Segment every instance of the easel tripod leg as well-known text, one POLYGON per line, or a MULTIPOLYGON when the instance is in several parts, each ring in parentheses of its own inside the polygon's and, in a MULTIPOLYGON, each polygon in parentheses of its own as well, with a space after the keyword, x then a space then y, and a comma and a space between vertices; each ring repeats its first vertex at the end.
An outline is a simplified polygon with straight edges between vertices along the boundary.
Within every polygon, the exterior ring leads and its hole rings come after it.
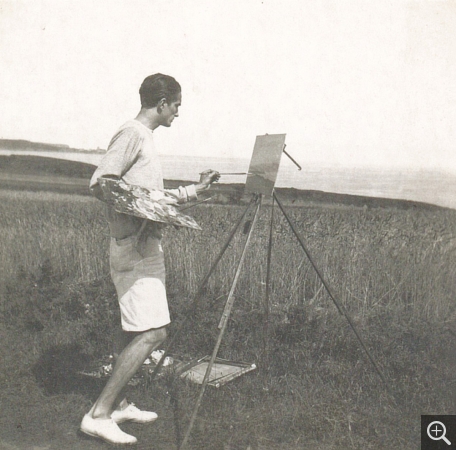
POLYGON ((241 271, 245 256, 259 213, 261 205, 261 196, 258 196, 256 200, 256 208, 254 216, 247 238, 245 242, 228 297, 220 324, 220 332, 203 380, 198 398, 193 409, 189 424, 181 445, 180 450, 184 449, 187 443, 200 407, 209 379, 210 374, 223 338, 234 301, 234 293, 241 271))
POLYGON ((348 313, 342 305, 341 306, 332 293, 330 288, 312 258, 305 245, 303 240, 295 228, 291 220, 287 214, 282 204, 274 191, 273 195, 284 216, 310 262, 317 274, 331 299, 337 308, 340 314, 344 315, 357 338, 379 376, 387 388, 388 389, 389 387, 384 376, 354 325, 348 313))
POLYGON ((184 320, 179 324, 174 332, 173 337, 169 339, 164 354, 156 366, 150 377, 150 381, 153 381, 161 368, 173 345, 176 341, 192 312, 196 309, 200 302, 202 297, 202 294, 210 277, 216 268, 230 244, 244 219, 254 204, 252 201, 246 208, 238 221, 232 230, 226 242, 220 251, 218 255, 212 264, 209 271, 201 282, 192 302, 190 304, 184 313, 184 320))
POLYGON ((269 237, 267 259, 266 287, 265 292, 264 316, 263 331, 263 353, 266 367, 269 363, 269 323, 270 305, 271 283, 271 270, 272 254, 273 238, 274 216, 274 206, 275 202, 273 197, 272 201, 270 223, 269 237))
MULTIPOLYGON (((227 240, 214 261, 205 277, 200 284, 196 294, 190 305, 187 309, 184 314, 185 319, 178 325, 174 333, 173 337, 169 339, 164 354, 156 366, 150 377, 150 383, 154 380, 162 366, 174 343, 180 335, 189 317, 191 312, 195 310, 201 300, 202 294, 209 279, 219 263, 245 218, 248 213, 254 205, 253 200, 246 208, 236 224, 231 231, 227 240)), ((173 408, 177 446, 179 447, 181 440, 181 430, 179 416, 179 409, 178 390, 179 388, 176 384, 176 379, 170 381, 171 385, 170 389, 171 401, 173 408)))
POLYGON ((177 448, 179 447, 181 440, 180 412, 179 397, 179 388, 176 377, 174 377, 169 380, 168 386, 168 390, 170 397, 170 403, 172 407, 174 420, 174 428, 177 448))

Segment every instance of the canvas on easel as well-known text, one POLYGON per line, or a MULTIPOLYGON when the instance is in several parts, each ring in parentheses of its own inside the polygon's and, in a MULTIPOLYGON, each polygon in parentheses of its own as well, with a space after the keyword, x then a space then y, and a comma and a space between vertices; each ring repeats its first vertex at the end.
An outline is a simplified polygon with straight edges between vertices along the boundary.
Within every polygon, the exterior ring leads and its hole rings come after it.
POLYGON ((286 134, 267 134, 258 137, 257 135, 246 182, 245 191, 246 194, 262 194, 266 196, 272 196, 279 168, 281 158, 284 148, 286 134))

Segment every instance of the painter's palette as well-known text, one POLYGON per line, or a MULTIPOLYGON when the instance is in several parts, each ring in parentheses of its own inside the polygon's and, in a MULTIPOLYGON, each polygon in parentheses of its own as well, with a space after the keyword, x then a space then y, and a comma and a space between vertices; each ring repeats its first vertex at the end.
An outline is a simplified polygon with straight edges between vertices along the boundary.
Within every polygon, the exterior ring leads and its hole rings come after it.
POLYGON ((284 148, 286 134, 265 134, 267 135, 257 136, 256 139, 245 188, 245 193, 249 193, 262 194, 271 196, 275 185, 281 158, 284 148))
POLYGON ((113 207, 118 212, 158 222, 200 230, 201 228, 194 219, 178 211, 171 203, 176 204, 176 198, 166 191, 151 191, 136 185, 130 185, 121 180, 117 180, 106 178, 99 178, 98 181, 103 193, 104 200, 113 207))

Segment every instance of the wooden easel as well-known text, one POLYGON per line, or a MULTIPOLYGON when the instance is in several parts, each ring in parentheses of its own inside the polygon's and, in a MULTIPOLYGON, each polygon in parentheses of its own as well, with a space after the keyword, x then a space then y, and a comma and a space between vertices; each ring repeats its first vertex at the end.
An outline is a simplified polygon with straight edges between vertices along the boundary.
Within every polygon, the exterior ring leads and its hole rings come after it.
MULTIPOLYGON (((294 159, 285 152, 285 134, 280 135, 271 135, 257 136, 246 184, 245 192, 251 195, 251 200, 234 227, 207 274, 201 283, 193 301, 188 309, 189 312, 194 310, 200 303, 206 284, 243 223, 249 226, 247 234, 237 266, 234 277, 218 327, 220 331, 215 345, 187 428, 182 439, 180 435, 180 423, 176 422, 176 437, 178 450, 182 450, 186 448, 209 381, 210 374, 215 361, 226 330, 227 325, 235 300, 234 294, 242 269, 246 252, 251 240, 259 214, 264 196, 272 196, 271 216, 267 259, 266 290, 264 308, 265 315, 264 330, 264 349, 267 360, 268 348, 270 288, 271 260, 273 240, 274 212, 276 202, 279 208, 330 297, 340 314, 344 315, 369 359, 383 382, 387 386, 385 378, 355 327, 351 318, 343 306, 337 301, 325 279, 313 260, 304 242, 275 192, 274 188, 282 153, 284 153, 301 169, 294 159)), ((185 319, 178 327, 169 342, 167 350, 151 375, 152 380, 160 369, 161 365, 183 328, 185 319)), ((178 405, 173 401, 176 419, 178 412, 178 405)))

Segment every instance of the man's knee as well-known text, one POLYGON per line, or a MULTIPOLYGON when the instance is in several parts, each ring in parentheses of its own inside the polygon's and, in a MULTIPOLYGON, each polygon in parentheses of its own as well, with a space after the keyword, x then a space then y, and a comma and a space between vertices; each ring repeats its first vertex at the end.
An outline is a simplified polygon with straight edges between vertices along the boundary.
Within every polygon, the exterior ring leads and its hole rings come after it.
POLYGON ((147 330, 142 333, 141 338, 144 343, 155 346, 160 344, 166 339, 167 335, 166 329, 164 326, 163 328, 147 330))

